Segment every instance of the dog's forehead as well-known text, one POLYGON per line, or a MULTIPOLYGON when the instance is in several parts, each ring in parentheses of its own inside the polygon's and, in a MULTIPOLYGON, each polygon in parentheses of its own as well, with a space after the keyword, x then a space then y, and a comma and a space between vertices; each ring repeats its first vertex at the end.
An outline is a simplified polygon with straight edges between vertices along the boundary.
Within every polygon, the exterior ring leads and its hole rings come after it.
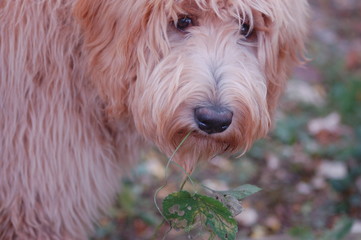
POLYGON ((175 3, 179 7, 184 10, 191 13, 207 12, 214 11, 219 11, 223 9, 224 10, 231 7, 233 3, 229 0, 176 0, 175 3))
POLYGON ((254 15, 259 15, 261 14, 265 16, 269 15, 270 10, 269 8, 272 8, 272 3, 266 5, 267 8, 260 8, 259 2, 264 0, 253 1, 237 0, 174 0, 172 6, 173 4, 173 10, 181 14, 187 14, 197 16, 208 16, 215 15, 221 18, 226 18, 231 16, 237 18, 246 19, 244 18, 249 18, 253 19, 254 15))
POLYGON ((226 6, 226 5, 231 2, 228 0, 176 0, 175 2, 184 6, 184 5, 193 7, 198 8, 202 8, 208 5, 209 6, 216 6, 221 8, 226 6))

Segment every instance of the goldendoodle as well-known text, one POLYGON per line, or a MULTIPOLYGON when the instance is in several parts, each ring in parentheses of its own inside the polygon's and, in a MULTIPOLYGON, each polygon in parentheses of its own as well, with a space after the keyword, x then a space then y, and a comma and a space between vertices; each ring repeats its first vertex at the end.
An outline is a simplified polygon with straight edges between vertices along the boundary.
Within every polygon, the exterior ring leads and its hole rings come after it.
POLYGON ((110 206, 117 191, 120 177, 138 157, 139 149, 152 142, 166 154, 170 156, 186 134, 192 133, 174 157, 190 173, 197 161, 210 159, 216 155, 246 151, 255 140, 266 135, 272 125, 272 115, 287 78, 293 68, 303 56, 304 40, 306 34, 308 5, 306 0, 26 0, 0 0, 0 239, 86 239, 99 215, 110 206))

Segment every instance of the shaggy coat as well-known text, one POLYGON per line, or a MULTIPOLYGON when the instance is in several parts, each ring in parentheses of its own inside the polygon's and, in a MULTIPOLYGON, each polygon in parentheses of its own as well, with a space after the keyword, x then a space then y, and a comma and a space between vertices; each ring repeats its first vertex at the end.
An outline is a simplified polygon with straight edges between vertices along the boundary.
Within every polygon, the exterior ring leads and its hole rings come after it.
POLYGON ((138 158, 139 149, 146 143, 153 143, 169 156, 188 132, 193 132, 174 158, 190 172, 197 161, 210 158, 218 154, 244 152, 252 145, 253 141, 266 135, 272 124, 272 115, 288 75, 302 54, 306 29, 307 1, 302 0, 28 0, 0 0, 0 239, 86 239, 99 215, 110 206, 119 186, 120 177, 129 170, 130 164, 138 158), (225 117, 229 120, 221 127, 207 126, 209 120, 218 125, 225 117))

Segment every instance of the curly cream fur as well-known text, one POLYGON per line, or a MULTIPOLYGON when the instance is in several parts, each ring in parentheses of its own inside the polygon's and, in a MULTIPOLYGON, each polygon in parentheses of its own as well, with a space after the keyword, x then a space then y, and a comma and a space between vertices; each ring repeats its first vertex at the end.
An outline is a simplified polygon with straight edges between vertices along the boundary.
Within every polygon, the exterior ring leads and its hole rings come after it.
POLYGON ((302 0, 41 0, 1 0, 0 6, 0 239, 86 239, 99 215, 109 207, 116 192, 121 175, 128 171, 130 163, 138 158, 139 149, 146 142, 152 142, 169 155, 188 132, 193 132, 175 159, 190 172, 196 162, 220 154, 247 150, 255 140, 266 135, 272 124, 272 115, 288 75, 302 54, 306 29, 307 2, 302 0), (223 133, 208 135, 198 130, 193 115, 193 108, 211 104, 226 106, 234 112, 231 126, 223 133), (190 15, 197 19, 197 25, 189 28, 188 34, 176 29, 173 23, 183 15, 190 15), (247 41, 239 33, 240 26, 247 21, 256 32, 255 41, 247 41))

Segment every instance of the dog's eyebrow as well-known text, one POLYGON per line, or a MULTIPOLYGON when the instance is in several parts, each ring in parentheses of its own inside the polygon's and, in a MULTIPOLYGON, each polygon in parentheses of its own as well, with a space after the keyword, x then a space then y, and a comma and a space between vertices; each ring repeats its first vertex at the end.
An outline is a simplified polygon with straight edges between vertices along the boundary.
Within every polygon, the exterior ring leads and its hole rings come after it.
POLYGON ((213 0, 204 1, 200 0, 185 0, 183 1, 179 1, 179 5, 178 5, 181 10, 191 15, 198 16, 204 15, 213 14, 217 15, 219 18, 222 14, 222 10, 226 8, 227 3, 225 2, 213 0))
POLYGON ((181 14, 185 14, 189 15, 198 16, 203 13, 202 9, 196 3, 192 1, 185 1, 180 4, 181 14))

